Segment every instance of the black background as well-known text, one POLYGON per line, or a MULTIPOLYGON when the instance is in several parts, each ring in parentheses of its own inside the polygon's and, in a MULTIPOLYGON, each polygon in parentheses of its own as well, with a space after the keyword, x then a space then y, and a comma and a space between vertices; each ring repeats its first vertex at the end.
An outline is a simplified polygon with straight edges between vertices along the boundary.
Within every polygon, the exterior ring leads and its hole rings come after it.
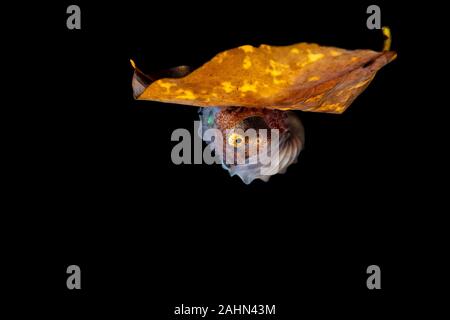
POLYGON ((417 205, 414 164, 419 137, 414 134, 415 123, 410 118, 419 107, 406 98, 413 93, 407 86, 411 34, 406 29, 408 17, 402 4, 380 3, 383 25, 391 26, 394 48, 399 58, 381 70, 369 87, 342 116, 297 112, 306 129, 306 147, 295 164, 285 174, 272 177, 268 183, 257 181, 248 186, 217 166, 172 164, 170 135, 177 128, 193 129, 193 121, 198 119, 197 108, 132 100, 130 57, 144 71, 159 70, 183 64, 199 66, 220 51, 245 44, 285 45, 305 41, 351 49, 382 49, 382 31, 366 29, 366 8, 372 2, 351 2, 283 1, 255 1, 185 2, 128 1, 118 4, 82 1, 45 5, 45 19, 40 18, 33 33, 29 34, 35 71, 23 77, 34 83, 25 96, 36 105, 22 119, 25 130, 15 133, 22 137, 15 189, 23 196, 16 204, 16 210, 30 212, 26 219, 34 233, 27 242, 27 262, 39 261, 38 289, 47 302, 40 307, 59 306, 50 311, 61 317, 89 315, 122 315, 128 318, 175 319, 172 308, 178 304, 277 304, 278 319, 298 318, 308 313, 318 318, 334 315, 362 318, 386 314, 390 306, 402 313, 401 297, 411 290, 410 266, 415 263, 417 244, 409 225, 417 220, 411 208, 417 205), (82 291, 69 291, 66 287, 66 267, 72 264, 80 265, 82 272, 82 291), (366 267, 372 264, 380 265, 382 272, 382 291, 369 291, 366 287, 366 267), (66 29, 66 6, 77 3, 82 9, 82 30, 66 29))

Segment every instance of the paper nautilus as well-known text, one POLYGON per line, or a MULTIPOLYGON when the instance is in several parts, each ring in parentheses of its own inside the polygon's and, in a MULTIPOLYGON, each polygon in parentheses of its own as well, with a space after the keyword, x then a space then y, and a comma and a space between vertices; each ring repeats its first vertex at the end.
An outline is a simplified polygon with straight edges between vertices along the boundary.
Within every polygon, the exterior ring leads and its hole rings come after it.
POLYGON ((223 133, 223 139, 215 151, 223 166, 232 176, 237 175, 247 184, 256 179, 268 181, 271 176, 278 173, 284 173, 291 164, 296 162, 305 142, 304 129, 294 110, 341 114, 347 109, 357 96, 365 90, 379 69, 396 58, 396 53, 390 50, 390 32, 388 28, 382 28, 386 38, 383 51, 379 52, 368 50, 349 50, 306 43, 302 43, 286 46, 276 46, 262 45, 255 47, 247 45, 221 52, 196 70, 182 66, 160 72, 145 74, 131 61, 134 71, 132 86, 135 99, 156 101, 200 107, 200 116, 203 132, 208 129, 216 129, 223 133), (271 161, 263 161, 257 158, 261 149, 267 150, 271 161), (244 159, 237 160, 230 152, 243 149, 244 159), (241 134, 252 129, 257 133, 249 136, 241 134))

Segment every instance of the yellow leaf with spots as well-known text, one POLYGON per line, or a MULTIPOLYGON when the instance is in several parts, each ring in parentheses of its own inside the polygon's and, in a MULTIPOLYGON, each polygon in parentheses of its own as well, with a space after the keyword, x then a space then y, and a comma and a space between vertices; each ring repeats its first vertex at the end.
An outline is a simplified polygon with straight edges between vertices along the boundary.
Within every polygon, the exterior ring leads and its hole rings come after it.
POLYGON ((342 113, 369 84, 380 68, 395 59, 396 53, 392 51, 377 52, 370 50, 349 50, 306 43, 300 43, 287 46, 275 46, 263 45, 256 47, 245 45, 220 53, 194 71, 180 67, 167 73, 161 72, 156 75, 144 75, 134 64, 133 91, 136 99, 174 103, 204 107, 228 107, 271 108, 283 110, 301 110, 317 112, 342 113))

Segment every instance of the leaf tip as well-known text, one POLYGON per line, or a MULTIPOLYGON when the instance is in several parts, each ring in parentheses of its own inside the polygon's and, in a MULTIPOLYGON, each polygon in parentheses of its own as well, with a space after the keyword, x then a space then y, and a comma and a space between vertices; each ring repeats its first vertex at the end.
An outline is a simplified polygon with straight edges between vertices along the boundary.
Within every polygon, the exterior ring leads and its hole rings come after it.
POLYGON ((134 61, 131 59, 129 60, 131 65, 133 68, 134 69, 136 69, 136 65, 134 61))
POLYGON ((385 38, 384 42, 383 51, 389 51, 390 49, 392 40, 390 28, 386 26, 384 26, 383 28, 382 26, 382 31, 385 38))

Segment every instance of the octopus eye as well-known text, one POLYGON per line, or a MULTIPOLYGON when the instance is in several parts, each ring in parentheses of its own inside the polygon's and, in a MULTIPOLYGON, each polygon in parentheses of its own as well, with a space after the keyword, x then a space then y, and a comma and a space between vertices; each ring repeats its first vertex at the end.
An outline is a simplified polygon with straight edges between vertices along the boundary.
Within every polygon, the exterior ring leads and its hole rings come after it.
POLYGON ((244 137, 236 133, 231 133, 228 138, 228 144, 234 147, 238 147, 242 145, 243 144, 245 140, 244 137))

